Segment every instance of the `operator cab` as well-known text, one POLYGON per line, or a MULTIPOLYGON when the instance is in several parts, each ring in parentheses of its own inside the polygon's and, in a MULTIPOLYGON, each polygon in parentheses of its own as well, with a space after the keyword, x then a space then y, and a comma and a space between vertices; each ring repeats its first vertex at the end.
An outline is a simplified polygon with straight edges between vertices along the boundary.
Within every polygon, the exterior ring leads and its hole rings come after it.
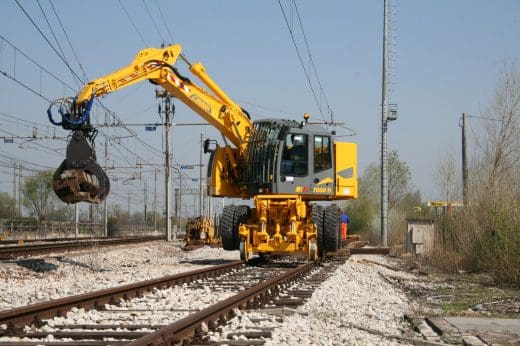
POLYGON ((296 194, 316 199, 317 195, 323 195, 324 199, 334 193, 333 147, 331 133, 321 126, 317 125, 300 123, 295 121, 272 119, 254 122, 255 130, 249 143, 242 177, 248 189, 250 194, 296 194))

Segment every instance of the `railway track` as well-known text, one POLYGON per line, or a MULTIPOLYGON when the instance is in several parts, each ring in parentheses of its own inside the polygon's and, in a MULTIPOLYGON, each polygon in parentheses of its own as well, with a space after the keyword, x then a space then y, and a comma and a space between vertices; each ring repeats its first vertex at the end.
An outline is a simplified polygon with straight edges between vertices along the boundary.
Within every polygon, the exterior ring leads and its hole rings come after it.
POLYGON ((147 237, 117 238, 86 239, 84 240, 76 240, 55 242, 40 244, 34 244, 10 246, 4 246, 0 247, 0 259, 12 259, 21 257, 25 257, 44 254, 52 252, 65 252, 73 250, 93 248, 136 243, 140 243, 150 241, 155 241, 165 239, 161 236, 151 236, 147 237))
MULTIPOLYGON (((91 240, 97 238, 87 237, 61 237, 59 238, 48 238, 26 239, 19 239, 1 240, 0 242, 0 246, 8 246, 13 245, 20 244, 20 242, 24 243, 48 243, 74 241, 91 240)), ((113 239, 112 238, 105 238, 98 238, 101 239, 113 239)))
POLYGON ((241 330, 239 338, 232 327, 227 327, 240 313, 238 309, 252 309, 262 316, 257 318, 259 325, 266 320, 280 320, 277 312, 293 308, 297 305, 302 304, 336 267, 342 261, 330 262, 325 265, 308 262, 262 262, 248 266, 239 261, 168 277, 76 296, 6 311, 0 312, 0 345, 147 345, 170 344, 181 342, 192 344, 263 344, 262 338, 268 338, 270 334, 269 327, 263 329, 241 330), (274 317, 268 314, 275 312, 274 317))

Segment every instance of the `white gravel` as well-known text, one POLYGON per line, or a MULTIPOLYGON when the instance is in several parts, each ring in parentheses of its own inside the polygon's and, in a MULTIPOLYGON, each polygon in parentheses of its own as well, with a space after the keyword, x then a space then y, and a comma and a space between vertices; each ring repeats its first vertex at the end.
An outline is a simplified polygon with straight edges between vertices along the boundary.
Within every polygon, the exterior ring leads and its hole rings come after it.
POLYGON ((226 259, 239 260, 238 251, 226 251, 217 248, 205 247, 187 252, 182 251, 177 243, 155 242, 137 245, 112 247, 61 255, 50 255, 43 257, 37 257, 44 261, 34 259, 30 260, 6 261, 0 262, 0 310, 5 310, 36 303, 97 290, 128 284, 202 268, 196 261, 207 259, 226 259))
MULTIPOLYGON (((266 339, 266 345, 286 345, 290 346, 319 345, 403 345, 403 342, 389 336, 401 336, 408 328, 403 321, 404 314, 410 311, 411 305, 403 292, 381 277, 387 275, 404 279, 412 278, 411 274, 391 270, 382 266, 362 261, 366 259, 388 265, 389 259, 381 256, 357 255, 351 257, 346 263, 338 268, 332 276, 317 289, 304 305, 297 307, 293 313, 283 317, 283 322, 278 322, 276 316, 256 311, 251 312, 237 311, 237 316, 219 333, 210 333, 210 341, 224 341, 228 333, 236 333, 240 331, 257 331, 263 328, 273 328, 272 339, 266 339), (378 336, 379 332, 387 336, 378 336)), ((234 339, 246 339, 242 336, 235 336, 234 339)))
POLYGON ((266 345, 363 345, 398 344, 397 342, 368 332, 359 328, 367 328, 391 335, 401 335, 401 330, 406 329, 402 321, 403 315, 411 308, 405 295, 382 278, 378 272, 384 273, 391 270, 357 261, 365 257, 385 264, 385 258, 380 256, 353 256, 343 265, 322 285, 315 291, 311 298, 292 315, 285 319, 282 327, 275 330, 273 334, 273 339, 266 345))
MULTIPOLYGON (((254 327, 274 327, 271 340, 266 340, 266 345, 384 345, 401 344, 396 340, 363 330, 370 329, 388 335, 400 335, 408 328, 402 321, 403 315, 413 308, 403 292, 387 281, 382 276, 399 277, 406 280, 412 278, 411 274, 397 272, 381 266, 363 261, 364 259, 390 265, 390 259, 381 256, 357 255, 352 257, 336 270, 334 274, 316 290, 312 296, 304 305, 297 307, 294 314, 284 317, 281 323, 277 317, 256 312, 241 312, 231 322, 231 326, 224 327, 222 333, 210 333, 212 340, 220 339, 228 332, 239 329, 250 330, 254 327), (265 322, 252 322, 251 319, 263 319, 265 322)), ((173 244, 162 242, 97 250, 75 255, 65 255, 60 259, 55 256, 48 256, 40 266, 48 271, 40 272, 25 268, 13 261, 0 263, 0 311, 11 308, 62 297, 154 278, 200 268, 200 265, 182 262, 209 259, 238 259, 239 255, 237 251, 230 252, 219 249, 206 247, 185 253, 173 244)), ((216 295, 204 290, 199 292, 183 293, 183 287, 169 289, 175 298, 172 303, 176 308, 197 309, 212 303, 216 295)), ((170 318, 163 319, 158 312, 156 323, 163 323, 170 318)), ((68 314, 67 318, 74 318, 75 311, 68 314)), ((133 305, 139 307, 137 300, 133 305)))

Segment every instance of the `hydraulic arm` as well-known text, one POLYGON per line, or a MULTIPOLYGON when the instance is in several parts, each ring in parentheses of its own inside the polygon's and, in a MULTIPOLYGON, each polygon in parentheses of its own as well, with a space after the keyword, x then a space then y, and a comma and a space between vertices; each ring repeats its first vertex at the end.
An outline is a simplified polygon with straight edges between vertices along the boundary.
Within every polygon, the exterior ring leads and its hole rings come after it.
POLYGON ((225 146, 225 154, 229 165, 228 180, 238 179, 237 157, 243 156, 252 126, 248 113, 234 102, 226 94, 207 74, 204 67, 201 63, 190 64, 181 54, 181 46, 177 44, 162 48, 149 48, 141 50, 129 65, 86 84, 76 97, 54 102, 48 109, 50 121, 74 132, 67 149, 67 156, 54 175, 54 188, 58 196, 67 203, 85 202, 98 203, 107 196, 109 189, 108 178, 96 161, 93 145, 95 130, 89 125, 89 115, 92 104, 95 98, 145 80, 161 86, 192 109, 222 133, 235 147, 225 146), (180 74, 174 66, 179 57, 187 63, 191 72, 202 81, 211 93, 180 74), (52 107, 57 108, 62 118, 62 122, 56 122, 52 117, 52 107))

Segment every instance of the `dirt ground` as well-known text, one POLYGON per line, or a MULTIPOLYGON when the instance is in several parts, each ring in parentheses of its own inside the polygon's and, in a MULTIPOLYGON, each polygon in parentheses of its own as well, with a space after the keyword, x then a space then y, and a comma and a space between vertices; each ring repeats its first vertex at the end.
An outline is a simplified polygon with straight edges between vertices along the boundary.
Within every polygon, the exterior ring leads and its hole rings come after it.
MULTIPOLYGON (((461 272, 453 274, 447 274, 428 266, 419 263, 416 259, 409 257, 393 257, 389 269, 395 270, 396 275, 385 275, 386 279, 402 289, 414 303, 410 321, 413 327, 419 321, 437 321, 447 317, 495 318, 520 319, 520 287, 498 286, 489 275, 478 273, 471 273, 461 272), (404 277, 398 274, 405 272, 415 275, 404 277)), ((477 338, 477 345, 496 344, 515 345, 520 344, 520 334, 498 330, 488 331, 478 330, 466 332, 449 327, 449 332, 433 333, 433 341, 450 344, 467 343, 465 337, 477 338)), ((427 336, 422 336, 428 340, 427 336)))
POLYGON ((425 315, 444 315, 474 317, 513 318, 520 319, 520 288, 502 286, 498 286, 488 274, 459 272, 454 274, 443 273, 433 268, 408 259, 401 259, 396 263, 400 263, 401 268, 416 274, 417 280, 397 282, 422 309, 425 315))

